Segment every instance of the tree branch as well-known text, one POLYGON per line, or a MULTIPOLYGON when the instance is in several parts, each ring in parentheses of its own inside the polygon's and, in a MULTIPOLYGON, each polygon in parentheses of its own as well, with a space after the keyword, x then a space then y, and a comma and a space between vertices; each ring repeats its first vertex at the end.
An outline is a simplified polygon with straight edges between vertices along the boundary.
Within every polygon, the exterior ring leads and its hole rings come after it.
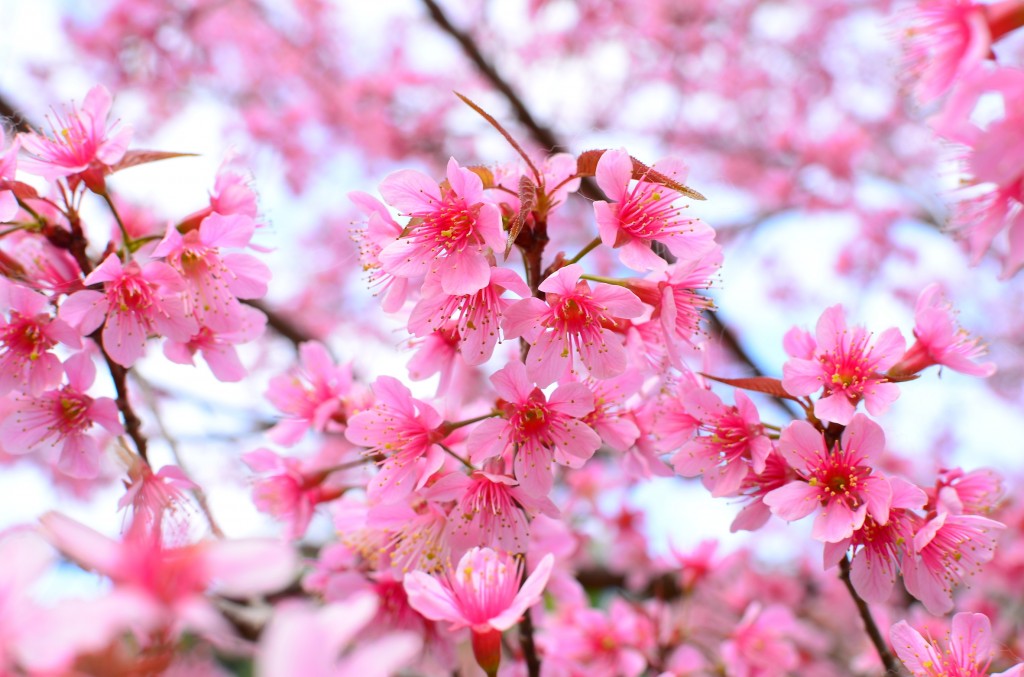
POLYGON ((850 577, 850 561, 844 556, 840 561, 840 577, 854 601, 867 633, 879 656, 886 670, 886 675, 896 677, 902 677, 905 673, 897 660, 890 651, 887 643, 874 620, 867 603, 857 594, 850 577))

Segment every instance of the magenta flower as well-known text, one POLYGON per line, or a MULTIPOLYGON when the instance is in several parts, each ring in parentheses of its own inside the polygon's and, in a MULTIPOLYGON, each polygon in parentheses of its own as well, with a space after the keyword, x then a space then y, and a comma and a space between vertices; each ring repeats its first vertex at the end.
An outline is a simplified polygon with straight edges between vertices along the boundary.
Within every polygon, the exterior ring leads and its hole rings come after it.
POLYGON ((870 414, 881 415, 899 395, 899 387, 885 379, 885 372, 897 362, 904 352, 905 341, 897 329, 891 328, 883 332, 874 344, 869 346, 871 335, 862 327, 847 328, 842 305, 836 305, 826 310, 819 319, 816 329, 816 347, 812 359, 793 357, 783 367, 783 387, 793 396, 805 396, 824 389, 824 396, 815 402, 814 413, 819 419, 846 425, 851 421, 857 404, 862 400, 870 414))
POLYGON ((389 503, 403 499, 412 491, 421 489, 426 483, 444 464, 445 453, 439 444, 446 435, 439 429, 444 420, 433 407, 412 397, 408 388, 395 378, 381 375, 372 386, 377 402, 372 408, 359 412, 349 419, 345 434, 349 442, 368 448, 367 455, 384 455, 380 471, 369 484, 368 493, 373 499, 389 503))
POLYGON ((511 362, 490 377, 495 389, 505 403, 505 418, 494 418, 483 421, 470 434, 466 445, 471 449, 471 461, 475 464, 503 453, 511 448, 515 450, 514 475, 525 491, 534 496, 547 495, 553 483, 551 461, 573 468, 579 468, 589 459, 601 444, 599 435, 579 419, 594 410, 594 395, 581 383, 565 383, 556 388, 549 399, 528 380, 525 367, 520 362, 511 362))
POLYGON ((603 379, 624 373, 627 365, 627 356, 620 337, 606 327, 615 325, 618 320, 637 317, 644 313, 645 307, 638 297, 627 289, 613 285, 597 283, 592 290, 588 283, 580 279, 584 269, 578 264, 572 264, 562 268, 542 282, 539 289, 546 293, 546 301, 531 297, 516 302, 506 312, 503 327, 506 338, 524 337, 533 344, 527 362, 527 375, 542 388, 560 379, 568 372, 575 374, 575 360, 580 358, 592 377, 603 379))
POLYGON ((0 306, 8 310, 9 318, 0 315, 0 395, 15 389, 36 396, 59 384, 63 370, 59 359, 50 350, 59 342, 76 349, 81 347, 80 335, 64 322, 52 316, 50 303, 46 296, 21 285, 0 281, 0 306))
POLYGON ((441 289, 433 289, 429 278, 422 291, 422 298, 413 309, 408 322, 409 331, 416 336, 426 336, 435 331, 447 328, 451 320, 458 332, 461 354, 466 363, 472 365, 482 364, 490 358, 499 339, 501 319, 505 311, 513 302, 501 296, 507 289, 522 298, 530 296, 529 288, 516 272, 507 268, 490 267, 489 282, 482 288, 470 294, 460 295, 445 294, 441 289))
POLYGON ((104 351, 121 366, 130 367, 144 354, 146 341, 152 334, 178 341, 188 341, 196 332, 198 327, 194 319, 187 315, 181 295, 185 285, 178 273, 165 263, 152 261, 141 267, 134 259, 123 265, 115 254, 111 254, 83 280, 86 286, 103 282, 104 292, 87 289, 76 292, 64 301, 59 312, 59 317, 77 328, 84 335, 90 334, 103 324, 102 338, 104 351))
POLYGON ((267 283, 271 276, 269 268, 253 256, 243 253, 221 254, 224 248, 242 248, 247 247, 255 231, 256 224, 251 217, 240 215, 226 216, 214 213, 202 220, 198 228, 182 234, 174 227, 170 227, 151 255, 163 259, 180 274, 188 289, 184 296, 187 311, 199 324, 215 332, 232 332, 241 329, 242 317, 240 299, 260 298, 266 294, 267 283))
POLYGON ((109 90, 98 84, 88 92, 80 110, 74 106, 62 115, 54 110, 54 119, 50 120, 52 136, 47 137, 32 133, 21 135, 22 147, 30 156, 21 160, 21 169, 42 176, 49 181, 80 174, 92 190, 103 190, 103 175, 124 156, 132 134, 131 127, 125 126, 117 130, 118 122, 108 127, 107 120, 112 101, 109 90), (93 170, 90 177, 83 174, 88 170, 93 170))
MULTIPOLYGON (((651 242, 661 242, 677 257, 690 259, 698 257, 714 248, 714 230, 697 219, 683 217, 683 208, 675 203, 682 197, 679 193, 663 185, 641 179, 630 189, 633 171, 633 160, 625 150, 608 150, 601 157, 596 168, 596 180, 601 189, 613 202, 598 201, 594 203, 596 220, 603 245, 620 249, 619 256, 623 264, 634 270, 663 270, 668 263, 652 251, 651 242)), ((687 168, 680 160, 668 159, 655 164, 654 170, 680 183, 685 182, 687 168)))
POLYGON ((1006 528, 1002 523, 976 515, 958 515, 950 513, 941 503, 937 514, 922 526, 913 538, 913 554, 903 559, 903 580, 908 592, 923 603, 930 613, 941 615, 949 612, 953 607, 952 595, 954 587, 964 583, 994 557, 996 536, 993 532, 1006 528))
POLYGON ((267 434, 277 444, 288 446, 295 445, 310 428, 322 433, 337 416, 344 416, 344 399, 349 393, 352 387, 351 365, 336 366, 325 346, 318 342, 305 342, 299 346, 300 367, 272 378, 265 395, 269 401, 287 416, 276 424, 267 434))
POLYGON ((923 290, 918 298, 915 310, 915 342, 898 363, 892 367, 889 373, 903 375, 915 374, 932 365, 941 365, 969 375, 983 377, 991 376, 995 371, 995 364, 988 362, 979 364, 975 360, 985 354, 985 350, 977 338, 971 338, 966 332, 955 325, 950 304, 943 302, 940 284, 934 283, 923 290))
POLYGON ((768 493, 763 499, 774 514, 788 521, 795 521, 819 510, 812 529, 812 537, 825 542, 838 542, 852 536, 855 530, 861 529, 868 514, 879 526, 888 523, 893 490, 886 479, 872 473, 871 462, 884 451, 885 439, 881 427, 862 414, 856 414, 844 431, 840 443, 831 452, 827 447, 823 435, 806 421, 795 421, 782 431, 778 446, 780 453, 802 477, 768 493))
POLYGON ((490 265, 486 250, 504 251, 505 241, 499 210, 494 204, 486 203, 481 179, 471 171, 462 169, 453 158, 448 162, 446 184, 440 186, 428 176, 415 170, 401 170, 388 176, 380 186, 380 191, 386 202, 413 219, 407 228, 405 236, 385 246, 379 255, 384 270, 394 275, 410 278, 426 274, 439 274, 442 291, 452 295, 472 294, 488 284, 490 265))
MULTIPOLYGON (((957 613, 953 618, 951 631, 945 638, 944 647, 934 640, 927 640, 904 620, 893 625, 889 631, 890 640, 899 658, 914 677, 988 677, 993 648, 990 619, 982 613, 957 613)), ((993 677, 1019 677, 1024 674, 1024 663, 1019 663, 1006 671, 991 675, 993 677)))
POLYGON ((91 357, 85 353, 78 353, 67 360, 64 365, 68 383, 59 389, 47 391, 38 396, 23 395, 15 398, 12 410, 0 425, 0 436, 8 453, 26 453, 54 447, 60 450, 58 466, 61 471, 73 477, 90 478, 97 476, 99 468, 99 450, 96 439, 88 433, 96 423, 113 435, 121 434, 123 430, 115 402, 108 397, 92 398, 87 393, 95 380, 96 370, 91 357))
POLYGON ((765 434, 758 411, 752 401, 741 391, 735 391, 735 406, 725 406, 717 395, 702 388, 692 388, 684 391, 679 403, 684 411, 700 422, 700 429, 709 434, 699 435, 685 444, 671 459, 677 473, 685 477, 702 476, 703 482, 716 497, 733 495, 740 489, 749 469, 758 474, 764 471, 767 459, 772 447, 769 439, 765 434))
POLYGON ((514 626, 527 610, 540 600, 553 568, 554 556, 549 553, 543 557, 535 569, 520 586, 523 574, 522 560, 487 548, 471 548, 460 560, 456 568, 448 570, 443 578, 439 579, 420 571, 413 571, 406 575, 404 583, 410 605, 429 620, 450 622, 452 630, 470 626, 472 632, 474 652, 480 665, 491 675, 495 675, 500 658, 500 633, 514 626))

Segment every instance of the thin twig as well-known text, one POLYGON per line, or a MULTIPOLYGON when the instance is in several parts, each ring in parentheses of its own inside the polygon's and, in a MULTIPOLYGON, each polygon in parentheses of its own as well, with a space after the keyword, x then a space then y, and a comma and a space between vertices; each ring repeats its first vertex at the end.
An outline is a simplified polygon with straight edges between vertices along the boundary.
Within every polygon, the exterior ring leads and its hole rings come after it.
POLYGON ((844 556, 840 561, 840 577, 854 601, 867 633, 879 656, 886 670, 886 675, 895 677, 899 677, 905 674, 896 658, 889 649, 887 644, 874 620, 867 603, 857 594, 850 577, 850 561, 844 556))

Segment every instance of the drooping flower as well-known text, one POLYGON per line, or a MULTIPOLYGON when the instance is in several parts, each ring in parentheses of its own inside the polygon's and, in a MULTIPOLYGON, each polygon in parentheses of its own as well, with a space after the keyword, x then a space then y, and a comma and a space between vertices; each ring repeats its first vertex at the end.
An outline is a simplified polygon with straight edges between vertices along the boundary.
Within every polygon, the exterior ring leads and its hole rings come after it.
MULTIPOLYGON (((625 150, 608 150, 601 156, 596 169, 596 180, 601 189, 614 202, 596 201, 594 206, 599 233, 604 246, 619 248, 620 261, 629 268, 640 271, 665 269, 667 262, 652 251, 651 242, 661 242, 678 258, 696 258, 714 248, 714 231, 698 219, 683 217, 683 208, 676 203, 682 196, 671 188, 643 177, 630 188, 633 172, 633 160, 625 150)), ((687 167, 678 159, 666 159, 655 164, 652 170, 680 183, 686 182, 687 167)))
POLYGON ((549 553, 543 557, 531 574, 523 581, 523 560, 486 548, 471 548, 459 561, 456 567, 445 572, 444 578, 437 578, 420 571, 413 571, 406 575, 404 582, 410 605, 430 620, 450 622, 453 630, 469 626, 473 635, 473 649, 479 663, 490 676, 495 674, 500 660, 500 635, 519 621, 528 608, 540 601, 554 564, 554 556, 549 553))
POLYGON ((485 420, 471 432, 466 445, 471 449, 471 462, 477 463, 514 449, 514 475, 525 491, 534 496, 546 495, 553 484, 551 461, 576 469, 593 455, 601 443, 600 436, 579 419, 594 409, 594 396, 582 383, 564 383, 554 390, 549 398, 528 380, 525 367, 520 362, 511 362, 490 377, 495 389, 504 402, 505 417, 485 420))
POLYGON ((904 353, 905 342, 897 328, 891 328, 883 332, 873 344, 869 333, 862 327, 847 328, 842 305, 836 305, 826 310, 819 319, 816 329, 816 346, 811 359, 793 357, 783 365, 783 387, 793 396, 806 396, 823 389, 824 395, 814 403, 814 413, 819 419, 846 425, 851 421, 857 404, 863 400, 869 413, 880 416, 899 395, 899 387, 885 378, 885 372, 897 362, 904 353))
MULTIPOLYGON (((897 655, 914 677, 987 677, 994 649, 989 618, 984 613, 957 613, 953 618, 950 632, 942 645, 934 639, 926 639, 903 619, 890 628, 889 636, 897 655)), ((1019 677, 1024 674, 1024 663, 1020 663, 1005 671, 991 677, 1019 677)))
POLYGON ((948 613, 953 607, 952 595, 955 587, 964 583, 994 557, 996 532, 1006 527, 1001 523, 981 516, 952 514, 940 503, 936 514, 921 527, 914 536, 912 554, 903 560, 903 581, 908 592, 923 603, 928 611, 937 615, 948 613))
POLYGON ((445 329, 451 320, 457 330, 463 359, 470 365, 479 365, 489 360, 499 339, 501 317, 514 301, 501 297, 507 289, 522 298, 530 296, 529 288, 516 272, 507 268, 491 267, 488 284, 471 294, 459 295, 446 294, 428 279, 422 291, 422 297, 411 312, 408 324, 409 331, 416 336, 426 336, 435 331, 445 329))
POLYGON ((20 167, 27 172, 40 175, 50 182, 62 177, 80 176, 92 190, 103 192, 104 176, 125 155, 132 133, 130 126, 119 126, 117 122, 108 127, 107 120, 112 101, 109 90, 98 84, 88 92, 80 109, 74 106, 62 114, 54 111, 54 117, 50 121, 51 137, 30 133, 21 135, 22 148, 30 155, 21 160, 20 167))
POLYGON ((366 447, 368 455, 383 455, 380 471, 369 484, 368 493, 372 499, 384 502, 394 502, 421 488, 443 466, 446 455, 440 444, 445 439, 445 433, 440 428, 444 418, 428 404, 412 397, 410 390, 394 377, 380 376, 372 386, 377 401, 373 407, 356 414, 349 419, 345 434, 350 443, 366 447))
POLYGON ((163 537, 164 541, 173 544, 184 544, 189 538, 192 526, 191 521, 195 516, 195 511, 183 493, 187 490, 193 490, 198 487, 176 466, 164 466, 155 473, 147 461, 129 451, 121 444, 115 447, 119 459, 126 468, 129 477, 124 482, 126 490, 118 502, 119 511, 131 505, 131 528, 139 528, 163 537))
POLYGON ((82 345, 79 334, 61 320, 53 317, 49 301, 46 296, 21 285, 0 280, 0 308, 8 311, 8 318, 0 314, 0 395, 15 390, 38 396, 45 390, 55 387, 61 380, 62 370, 59 358, 50 351, 59 342, 76 349, 82 345))
POLYGON ((142 266, 133 259, 124 265, 115 254, 111 254, 83 280, 86 286, 103 283, 103 292, 87 289, 76 292, 63 301, 58 316, 78 329, 84 335, 90 334, 103 324, 102 338, 104 350, 116 363, 129 368, 144 354, 146 341, 152 335, 167 337, 177 341, 187 342, 196 332, 198 327, 194 319, 187 315, 181 293, 185 285, 179 274, 166 264, 158 261, 151 261, 142 266))
POLYGON ((873 473, 871 462, 884 451, 885 439, 881 427, 863 414, 856 414, 847 426, 837 447, 830 451, 822 434, 806 421, 795 421, 782 431, 778 446, 780 453, 803 477, 767 494, 763 499, 774 514, 788 521, 795 521, 819 510, 812 529, 812 537, 825 542, 838 542, 850 537, 861 527, 869 514, 878 525, 888 523, 893 491, 887 479, 873 473))
POLYGON ((38 396, 22 395, 15 398, 12 410, 0 425, 0 436, 8 453, 26 453, 51 447, 60 449, 58 467, 69 476, 85 478, 95 477, 99 469, 99 448, 96 440, 89 432, 97 424, 113 435, 121 434, 123 430, 115 402, 108 397, 93 398, 87 394, 96 376, 96 369, 91 357, 85 353, 78 353, 63 363, 68 383, 58 389, 46 391, 38 396))
POLYGON ((581 360, 591 376, 601 379, 619 375, 626 370, 627 358, 622 339, 608 328, 620 320, 642 315, 645 307, 638 297, 626 288, 597 282, 593 288, 581 278, 584 269, 577 263, 562 268, 542 282, 539 288, 547 295, 545 301, 532 297, 519 300, 506 311, 503 326, 506 338, 524 337, 533 344, 527 360, 527 373, 538 386, 544 387, 562 378, 567 372, 575 374, 575 359, 581 360))
POLYGON ((480 177, 462 167, 452 157, 447 166, 447 183, 440 186, 428 176, 415 170, 400 170, 388 176, 380 186, 380 191, 386 202, 412 219, 403 236, 384 247, 379 256, 385 271, 400 277, 416 277, 427 274, 438 274, 443 292, 453 295, 471 294, 488 284, 490 266, 486 249, 504 251, 505 242, 499 210, 495 205, 486 202, 480 177))
POLYGON ((918 298, 915 310, 915 323, 914 334, 916 341, 897 364, 889 372, 893 374, 915 374, 932 365, 941 365, 972 376, 987 377, 995 372, 994 362, 978 363, 974 361, 985 354, 985 350, 977 338, 972 338, 962 329, 955 325, 950 304, 943 301, 940 284, 934 283, 923 290, 918 298))

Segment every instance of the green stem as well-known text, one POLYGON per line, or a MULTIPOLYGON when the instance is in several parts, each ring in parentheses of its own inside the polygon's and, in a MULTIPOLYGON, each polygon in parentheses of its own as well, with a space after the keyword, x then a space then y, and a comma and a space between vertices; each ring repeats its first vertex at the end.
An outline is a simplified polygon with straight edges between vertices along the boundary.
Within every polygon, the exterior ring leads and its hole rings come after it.
POLYGON ((569 264, 577 263, 579 261, 588 253, 597 247, 601 245, 601 241, 600 237, 596 237, 589 243, 578 253, 566 262, 569 264))
POLYGON ((457 422, 445 422, 441 427, 441 428, 446 436, 452 432, 463 427, 497 416, 500 412, 493 412, 457 422))
POLYGON ((100 194, 108 206, 115 219, 121 233, 125 248, 127 252, 133 251, 134 241, 129 235, 125 226, 108 192, 105 191, 100 194))
POLYGON ((439 443, 439 446, 447 453, 454 458, 459 461, 471 471, 475 471, 476 469, 471 463, 457 454, 447 446, 443 444, 439 443))

